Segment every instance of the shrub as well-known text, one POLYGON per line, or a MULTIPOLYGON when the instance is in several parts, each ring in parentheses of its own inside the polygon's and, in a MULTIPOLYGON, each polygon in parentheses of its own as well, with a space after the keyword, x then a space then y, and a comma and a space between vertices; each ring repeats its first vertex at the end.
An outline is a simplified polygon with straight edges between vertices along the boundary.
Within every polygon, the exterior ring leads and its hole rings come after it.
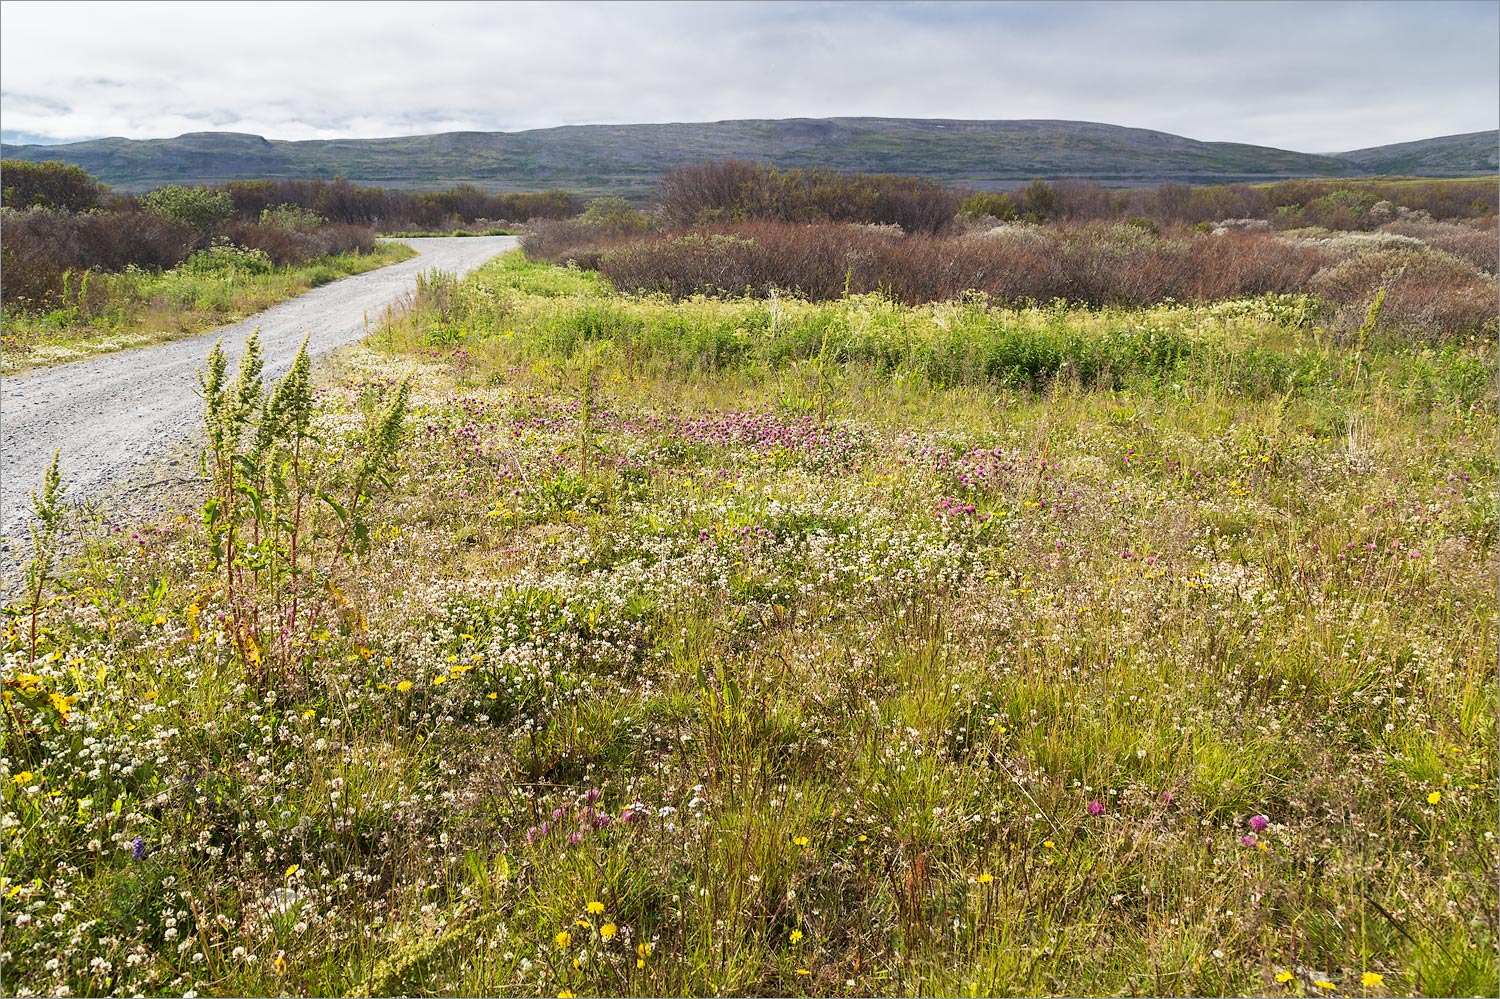
POLYGON ((194 252, 179 268, 186 273, 202 276, 223 276, 239 274, 265 274, 272 269, 272 262, 264 252, 235 245, 225 240, 215 242, 210 248, 194 252))
POLYGON ((144 213, 93 211, 75 215, 64 211, 36 208, 24 211, 5 210, 4 224, 0 228, 0 255, 3 259, 3 300, 9 306, 47 308, 60 304, 69 272, 85 270, 116 271, 132 266, 152 269, 173 267, 187 257, 195 237, 191 229, 163 217, 144 213))
POLYGON ((650 228, 650 218, 636 210, 624 198, 610 197, 595 199, 589 202, 577 221, 584 225, 594 227, 603 227, 616 232, 626 233, 633 232, 643 232, 650 228))
MULTIPOLYGON (((1048 227, 1005 225, 987 233, 958 238, 920 235, 897 238, 862 227, 830 225, 799 226, 764 222, 699 228, 692 231, 581 249, 575 243, 566 250, 567 259, 596 261, 599 271, 622 289, 661 292, 680 298, 696 294, 793 292, 820 301, 850 293, 881 292, 905 303, 950 300, 976 290, 1003 302, 1066 300, 1092 305, 1144 305, 1169 299, 1199 301, 1297 291, 1334 258, 1322 249, 1294 245, 1266 234, 1234 232, 1215 237, 1181 230, 1162 237, 1133 224, 1097 224, 1048 227)), ((538 239, 525 247, 534 255, 546 246, 538 239)))
POLYGON ((99 206, 106 189, 99 181, 79 167, 58 161, 31 162, 11 159, 0 161, 0 188, 4 189, 0 202, 5 208, 22 209, 38 207, 73 212, 85 211, 99 206))
POLYGON ((234 202, 226 192, 215 192, 206 187, 186 187, 179 185, 168 185, 148 193, 141 198, 141 206, 144 210, 184 224, 201 234, 211 233, 229 220, 234 214, 234 202))
POLYGON ((960 207, 960 214, 967 217, 977 219, 989 217, 1001 221, 1013 221, 1019 217, 1019 209, 1009 194, 1003 193, 981 192, 970 196, 963 201, 960 207))
POLYGON ((926 178, 846 173, 813 169, 781 170, 773 166, 733 160, 675 166, 664 175, 657 191, 662 218, 676 227, 705 223, 747 221, 881 223, 899 225, 905 232, 936 232, 950 225, 962 201, 959 195, 926 178))
POLYGON ((1337 317, 1338 328, 1348 334, 1356 330, 1364 319, 1366 307, 1380 288, 1387 290, 1376 326, 1376 332, 1438 340, 1464 335, 1495 332, 1500 311, 1495 282, 1471 264, 1451 254, 1433 250, 1392 249, 1354 256, 1318 274, 1310 283, 1310 290, 1342 306, 1337 317))
POLYGON ((327 224, 329 220, 309 209, 295 205, 283 203, 263 209, 260 214, 259 221, 262 226, 301 232, 316 229, 327 224))
POLYGON ((1492 275, 1500 271, 1500 229, 1497 229, 1496 216, 1491 215, 1484 219, 1462 222, 1441 222, 1409 220, 1396 221, 1381 227, 1380 232, 1410 237, 1420 240, 1431 248, 1449 253, 1492 275))

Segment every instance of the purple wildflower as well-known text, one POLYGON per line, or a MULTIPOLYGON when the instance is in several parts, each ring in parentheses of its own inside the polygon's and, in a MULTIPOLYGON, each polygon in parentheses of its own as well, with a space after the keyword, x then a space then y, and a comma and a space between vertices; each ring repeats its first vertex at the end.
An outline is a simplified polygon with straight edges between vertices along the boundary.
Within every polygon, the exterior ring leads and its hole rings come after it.
POLYGON ((1105 807, 1102 802, 1095 800, 1091 800, 1087 806, 1088 813, 1092 816, 1101 816, 1105 811, 1105 807))
POLYGON ((1252 830, 1257 833, 1264 831, 1269 826, 1269 820, 1267 816, 1263 815, 1255 815, 1250 818, 1249 823, 1252 830))
POLYGON ((132 845, 132 860, 138 862, 142 861, 147 858, 148 850, 142 839, 139 835, 134 838, 132 845))

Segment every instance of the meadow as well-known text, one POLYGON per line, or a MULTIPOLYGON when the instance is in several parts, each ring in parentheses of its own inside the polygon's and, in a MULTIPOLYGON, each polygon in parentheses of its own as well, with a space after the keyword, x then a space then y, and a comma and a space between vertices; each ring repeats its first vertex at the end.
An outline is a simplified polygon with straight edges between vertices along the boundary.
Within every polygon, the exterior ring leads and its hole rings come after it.
POLYGON ((1489 332, 1406 338, 1385 333, 1377 294, 1348 329, 1320 297, 1300 293, 1138 306, 1001 303, 979 294, 930 305, 859 293, 829 299, 618 293, 597 273, 508 255, 463 280, 426 275, 410 312, 316 370, 303 360, 276 386, 206 358, 205 485, 153 524, 109 510, 62 512, 66 491, 45 496, 28 594, 7 607, 4 667, 4 986, 8 994, 389 995, 1493 995, 1497 984, 1496 361, 1489 332), (67 516, 86 543, 53 569, 51 525, 67 516))

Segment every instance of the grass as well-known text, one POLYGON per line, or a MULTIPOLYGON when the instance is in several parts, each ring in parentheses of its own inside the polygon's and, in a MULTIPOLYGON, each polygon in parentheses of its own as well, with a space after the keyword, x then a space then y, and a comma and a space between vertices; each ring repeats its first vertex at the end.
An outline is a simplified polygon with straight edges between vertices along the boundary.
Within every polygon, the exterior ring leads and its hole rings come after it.
POLYGON ((416 256, 414 249, 397 243, 379 243, 372 253, 335 255, 283 267, 243 268, 230 267, 196 268, 186 265, 161 272, 135 270, 119 273, 78 275, 75 297, 86 304, 41 313, 6 310, 3 317, 3 371, 10 373, 128 348, 150 345, 188 337, 222 325, 233 323, 332 280, 372 270, 416 256))
MULTIPOLYGON (((365 546, 294 573, 299 557, 257 539, 227 586, 212 553, 226 505, 120 530, 108 522, 50 596, 34 657, 18 609, 7 634, 4 913, 11 990, 225 994, 1488 995, 1496 984, 1495 374, 1491 344, 1337 346, 1286 299, 1126 311, 893 305, 869 296, 828 303, 621 298, 590 272, 538 265, 511 254, 459 282, 429 278, 412 313, 324 372, 307 443, 280 496, 321 475, 330 496, 361 495, 372 430, 401 379, 411 387, 405 439, 386 486, 370 486, 365 546), (326 609, 315 625, 242 630, 291 596, 326 609)), ((310 503, 300 549, 330 553, 354 504, 310 503)))

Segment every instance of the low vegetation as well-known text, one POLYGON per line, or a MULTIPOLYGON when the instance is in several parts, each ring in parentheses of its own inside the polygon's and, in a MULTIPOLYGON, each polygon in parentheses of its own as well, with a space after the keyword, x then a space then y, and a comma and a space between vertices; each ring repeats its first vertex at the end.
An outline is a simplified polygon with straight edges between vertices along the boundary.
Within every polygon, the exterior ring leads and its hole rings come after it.
POLYGON ((683 297, 619 294, 600 273, 507 256, 463 280, 427 276, 411 312, 317 377, 302 360, 280 384, 263 386, 253 350, 239 378, 217 355, 204 363, 208 482, 158 524, 100 521, 81 554, 8 611, 4 666, 3 879, 7 988, 16 994, 427 995, 1489 994, 1497 978, 1496 372, 1492 337, 1378 335, 1390 295, 1374 297, 1349 336, 1305 293, 1136 306, 1010 305, 978 295, 919 305, 853 292, 821 303, 777 293, 683 297))
POLYGON ((908 304, 960 299, 977 293, 1004 304, 1067 302, 1096 306, 1145 306, 1167 302, 1210 303, 1228 298, 1274 294, 1316 294, 1330 324, 1344 336, 1357 332, 1376 293, 1384 288, 1385 302, 1374 333, 1434 341, 1494 333, 1497 318, 1496 231, 1493 216, 1486 224, 1408 222, 1365 235, 1306 229, 1280 233, 1227 226, 1207 232, 1188 228, 1161 230, 1146 223, 980 224, 966 232, 938 236, 904 235, 897 227, 744 223, 645 233, 565 222, 541 225, 521 243, 534 258, 595 268, 619 288, 681 297, 787 294, 822 301, 875 292, 908 304))
POLYGON ((64 271, 42 308, 7 305, 3 314, 3 368, 6 373, 111 351, 169 341, 240 320, 327 282, 413 257, 416 251, 400 243, 369 242, 366 251, 336 253, 278 266, 267 253, 223 242, 193 253, 179 265, 161 271, 129 267, 122 271, 102 273, 86 269, 64 271))

